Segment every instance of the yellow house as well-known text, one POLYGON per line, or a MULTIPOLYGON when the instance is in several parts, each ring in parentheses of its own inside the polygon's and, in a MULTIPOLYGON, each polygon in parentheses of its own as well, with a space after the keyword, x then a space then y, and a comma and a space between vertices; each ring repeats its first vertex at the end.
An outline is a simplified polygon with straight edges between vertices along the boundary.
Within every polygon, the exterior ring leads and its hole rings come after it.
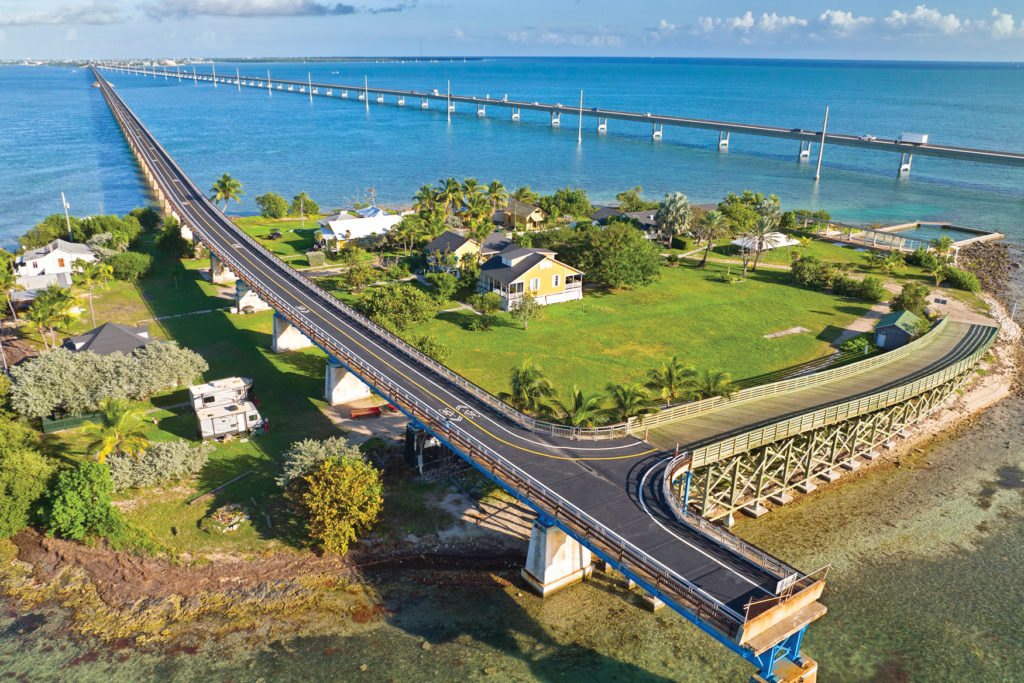
POLYGON ((469 254, 480 255, 480 247, 476 241, 448 229, 439 236, 426 245, 425 250, 429 264, 433 269, 445 270, 457 268, 463 256, 469 254))
POLYGON ((515 199, 510 199, 507 205, 502 211, 502 226, 507 229, 528 230, 539 229, 547 215, 539 207, 519 201, 515 199))
POLYGON ((482 265, 477 287, 478 293, 497 292, 502 298, 502 310, 507 310, 529 291, 538 303, 543 305, 581 299, 583 273, 555 259, 556 253, 550 250, 529 248, 509 245, 482 265))

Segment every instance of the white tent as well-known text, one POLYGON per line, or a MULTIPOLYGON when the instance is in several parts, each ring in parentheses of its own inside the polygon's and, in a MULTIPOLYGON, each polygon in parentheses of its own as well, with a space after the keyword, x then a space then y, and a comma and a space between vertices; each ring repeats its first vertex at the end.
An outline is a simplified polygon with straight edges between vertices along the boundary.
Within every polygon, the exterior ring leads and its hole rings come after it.
MULTIPOLYGON (((767 233, 761 240, 762 246, 762 250, 767 250, 775 248, 793 246, 799 244, 799 241, 788 237, 784 234, 779 232, 767 233)), ((745 250, 753 250, 757 248, 757 240, 753 235, 732 240, 731 244, 745 250)))

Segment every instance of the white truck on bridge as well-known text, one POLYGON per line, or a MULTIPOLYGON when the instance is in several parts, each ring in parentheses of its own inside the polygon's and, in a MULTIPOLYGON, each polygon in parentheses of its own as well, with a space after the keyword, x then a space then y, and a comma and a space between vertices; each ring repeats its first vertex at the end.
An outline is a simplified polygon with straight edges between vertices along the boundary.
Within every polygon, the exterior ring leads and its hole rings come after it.
POLYGON ((929 134, 910 133, 904 132, 899 135, 898 142, 908 144, 919 145, 928 144, 929 134))

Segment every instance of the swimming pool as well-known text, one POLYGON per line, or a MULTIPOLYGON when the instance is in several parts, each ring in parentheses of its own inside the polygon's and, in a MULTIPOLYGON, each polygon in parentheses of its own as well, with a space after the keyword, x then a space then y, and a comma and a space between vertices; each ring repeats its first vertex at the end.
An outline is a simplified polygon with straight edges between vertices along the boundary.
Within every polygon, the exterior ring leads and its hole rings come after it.
POLYGON ((958 242, 982 236, 984 233, 978 232, 974 232, 938 224, 920 224, 916 227, 913 227, 891 232, 902 237, 926 241, 930 241, 945 236, 952 238, 954 242, 958 242))

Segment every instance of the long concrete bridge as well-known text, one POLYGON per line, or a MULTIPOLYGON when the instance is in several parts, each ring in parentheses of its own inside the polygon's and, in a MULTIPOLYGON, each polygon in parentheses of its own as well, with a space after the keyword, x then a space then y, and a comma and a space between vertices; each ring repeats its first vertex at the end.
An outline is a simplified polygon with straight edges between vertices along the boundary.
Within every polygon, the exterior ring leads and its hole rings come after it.
MULTIPOLYGON (((756 386, 735 399, 744 407, 714 425, 691 432, 686 428, 643 440, 637 435, 651 428, 635 421, 588 431, 540 421, 522 414, 379 327, 303 277, 226 219, 170 156, 94 68, 101 90, 163 208, 176 216, 211 250, 211 258, 229 269, 275 311, 275 336, 300 333, 327 352, 331 366, 361 381, 537 513, 523 576, 542 595, 589 574, 592 552, 753 665, 760 681, 813 680, 817 665, 799 651, 807 626, 826 612, 818 600, 825 586, 822 573, 806 574, 748 544, 697 514, 689 499, 692 473, 750 448, 772 443, 764 422, 779 425, 778 438, 795 438, 819 428, 869 416, 928 394, 940 378, 946 390, 964 379, 993 337, 973 327, 945 324, 900 356, 899 366, 874 360, 865 369, 779 387, 774 392, 756 386), (787 409, 778 415, 768 410, 783 393, 787 409), (716 451, 718 460, 708 456, 720 442, 731 444, 716 451)), ((696 409, 677 407, 654 430, 681 424, 698 413, 714 420, 726 408, 702 402, 696 409)), ((904 423, 892 420, 852 446, 853 457, 904 423)), ((818 458, 809 468, 806 479, 827 474, 818 458)), ((757 492, 768 494, 771 483, 757 492)))
POLYGON ((485 116, 488 107, 510 110, 511 121, 519 121, 523 110, 548 114, 552 126, 560 127, 562 114, 575 116, 581 134, 583 118, 596 119, 598 134, 607 132, 609 119, 651 126, 652 140, 662 140, 664 125, 717 132, 719 149, 728 150, 732 133, 799 141, 797 161, 809 161, 813 144, 818 143, 818 175, 825 144, 899 154, 897 176, 909 173, 914 155, 1018 167, 1024 167, 1024 152, 978 149, 948 145, 919 144, 881 137, 827 132, 827 116, 820 131, 673 116, 646 112, 633 112, 590 107, 578 106, 461 95, 436 90, 420 91, 373 87, 368 84, 350 85, 276 79, 267 76, 216 74, 215 69, 208 73, 163 67, 132 67, 105 63, 98 67, 120 72, 179 81, 205 82, 239 88, 246 87, 304 95, 340 99, 354 99, 369 106, 371 99, 382 105, 388 97, 397 106, 406 106, 407 99, 425 109, 433 102, 442 104, 450 115, 457 104, 472 105, 477 116, 485 116))

